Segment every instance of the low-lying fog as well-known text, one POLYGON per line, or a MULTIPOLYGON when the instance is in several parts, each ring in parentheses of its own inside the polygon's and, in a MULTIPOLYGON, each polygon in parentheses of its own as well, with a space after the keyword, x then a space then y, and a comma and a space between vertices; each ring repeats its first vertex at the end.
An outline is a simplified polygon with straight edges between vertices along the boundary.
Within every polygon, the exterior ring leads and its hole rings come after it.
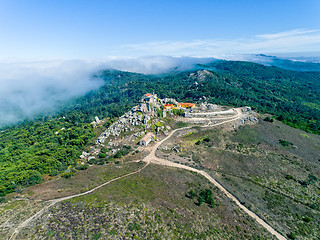
MULTIPOLYGON (((93 75, 104 69, 116 69, 126 71, 148 74, 155 74, 173 71, 181 71, 191 69, 198 63, 208 63, 214 61, 216 58, 230 60, 250 61, 268 65, 277 62, 277 58, 263 55, 227 55, 214 58, 180 57, 157 56, 134 58, 111 58, 95 60, 19 60, 21 61, 14 60, 0 61, 0 127, 10 124, 13 124, 41 113, 51 112, 64 102, 70 99, 81 96, 92 90, 97 89, 103 84, 102 80, 97 78, 93 78, 93 75)), ((283 64, 281 59, 278 63, 283 64)))
POLYGON ((203 63, 212 61, 212 58, 198 58, 150 57, 143 57, 145 58, 107 59, 93 61, 85 60, 54 60, 0 61, 0 127, 17 122, 44 112, 54 111, 57 106, 67 100, 81 96, 92 90, 99 88, 103 83, 103 81, 92 76, 104 69, 113 69, 150 74, 164 73, 173 70, 183 70, 190 69, 196 63, 203 63))

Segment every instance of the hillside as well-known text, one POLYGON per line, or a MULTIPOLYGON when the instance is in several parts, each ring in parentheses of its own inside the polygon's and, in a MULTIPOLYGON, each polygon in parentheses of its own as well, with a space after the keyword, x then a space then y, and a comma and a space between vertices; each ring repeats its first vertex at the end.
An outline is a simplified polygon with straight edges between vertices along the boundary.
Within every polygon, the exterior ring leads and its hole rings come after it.
MULTIPOLYGON (((150 148, 141 148, 139 153, 135 151, 115 161, 111 159, 90 167, 84 171, 78 172, 71 179, 54 178, 40 185, 31 187, 15 194, 20 200, 13 201, 2 206, 2 225, 8 230, 48 204, 47 200, 84 192, 110 179, 141 169, 139 173, 116 181, 87 195, 59 202, 47 210, 46 214, 41 215, 22 231, 20 237, 28 238, 30 237, 55 239, 64 238, 100 238, 110 237, 118 239, 122 236, 126 238, 164 238, 203 239, 207 238, 230 239, 236 238, 255 239, 271 239, 270 235, 232 202, 217 188, 210 185, 208 181, 196 174, 183 170, 177 170, 171 167, 159 166, 152 164, 144 169, 142 162, 135 162, 147 154, 150 148), (202 204, 196 195, 209 189, 212 193, 214 203, 202 204)), ((310 134, 288 127, 277 122, 271 123, 260 120, 260 124, 246 125, 234 131, 228 126, 199 128, 199 126, 178 130, 177 134, 158 147, 157 156, 173 162, 205 170, 217 179, 246 206, 261 216, 281 233, 288 236, 298 236, 303 239, 308 239, 308 236, 318 237, 318 216, 319 211, 317 190, 319 186, 319 166, 320 140, 319 136, 310 134), (283 146, 279 139, 292 139, 293 145, 283 146), (270 134, 278 129, 277 134, 270 134), (279 168, 280 163, 283 167, 279 168)), ((119 141, 129 139, 132 132, 127 132, 119 141)), ((4 237, 7 231, 2 231, 4 237)))
POLYGON ((262 216, 280 232, 285 233, 291 232, 303 239, 311 239, 319 237, 320 218, 319 213, 320 207, 319 203, 320 151, 320 139, 319 135, 308 134, 304 132, 287 126, 277 121, 270 123, 260 119, 259 124, 242 126, 235 131, 227 131, 223 129, 216 129, 200 131, 186 136, 181 136, 166 142, 158 152, 158 156, 174 160, 184 164, 191 165, 196 164, 199 168, 211 173, 219 182, 229 190, 247 207, 262 216), (177 153, 169 150, 174 146, 180 146, 184 151, 177 153), (284 144, 284 141, 290 141, 290 144, 284 144), (188 161, 184 159, 192 159, 194 163, 188 161))
MULTIPOLYGON (((109 149, 103 150, 107 157, 81 165, 80 156, 84 150, 89 151, 99 136, 137 103, 143 94, 154 91, 161 98, 174 98, 178 101, 226 105, 236 107, 249 105, 258 112, 271 114, 280 121, 268 122, 260 120, 260 124, 241 128, 235 131, 218 130, 198 131, 185 138, 177 137, 172 144, 182 146, 183 151, 179 154, 165 151, 161 154, 173 156, 177 163, 183 158, 191 159, 197 168, 204 168, 217 179, 248 208, 262 216, 279 232, 285 235, 295 234, 305 239, 311 233, 318 238, 319 190, 319 163, 320 149, 319 136, 311 133, 320 134, 320 72, 296 72, 244 62, 223 61, 199 66, 202 70, 156 75, 147 75, 116 71, 104 71, 101 76, 105 83, 103 87, 65 105, 58 113, 4 129, 0 132, 0 187, 1 201, 9 201, 1 205, 2 223, 6 222, 13 209, 26 217, 41 207, 43 202, 24 200, 20 202, 11 200, 19 197, 44 200, 86 191, 109 179, 140 168, 139 164, 129 162, 141 159, 146 154, 124 144, 119 148, 122 154, 118 156, 109 149), (91 123, 96 117, 104 121, 95 128, 91 123), (282 216, 284 212, 288 213, 286 218, 282 216)), ((219 190, 210 187, 207 181, 193 174, 168 168, 166 174, 160 166, 151 166, 149 171, 141 171, 138 177, 130 177, 131 181, 125 179, 89 195, 59 203, 50 210, 53 218, 39 219, 36 228, 24 233, 33 235, 35 230, 39 239, 47 235, 52 238, 75 237, 69 230, 83 234, 77 226, 65 225, 67 235, 59 236, 62 221, 58 216, 79 218, 95 216, 87 226, 86 234, 90 238, 123 234, 128 230, 128 237, 155 238, 161 233, 168 237, 192 239, 208 235, 218 238, 231 238, 235 236, 248 239, 262 238, 270 239, 269 235, 258 225, 245 217, 219 190), (196 206, 197 200, 186 197, 191 190, 200 192, 210 188, 218 207, 211 209, 208 205, 196 206), (109 232, 102 232, 100 224, 107 211, 114 213, 114 219, 107 228, 109 232), (146 213, 136 218, 129 218, 145 203, 146 213), (95 209, 86 216, 76 215, 89 207, 95 209), (202 219, 200 225, 196 227, 192 216, 202 219), (210 224, 212 215, 216 217, 213 231, 210 224), (184 222, 193 229, 181 227, 184 222), (170 182, 178 181, 171 189, 170 182), (151 222, 156 230, 148 228, 151 222), (120 224, 123 230, 114 230, 120 224), (129 215, 122 219, 123 212, 129 215), (176 209, 189 209, 182 212, 176 209)), ((158 125, 151 123, 149 127, 154 132, 165 125, 175 128, 186 126, 186 123, 163 118, 158 125)), ((121 135, 125 141, 127 135, 121 135)))
MULTIPOLYGON (((98 90, 72 102, 60 110, 60 114, 44 117, 2 130, 0 134, 1 141, 0 148, 0 156, 2 163, 0 167, 0 194, 4 195, 8 192, 14 191, 18 186, 26 186, 41 182, 41 174, 55 174, 64 170, 70 166, 75 166, 75 161, 81 153, 83 148, 93 139, 95 134, 90 123, 95 117, 104 118, 108 117, 110 124, 116 118, 132 107, 144 93, 156 91, 160 97, 175 98, 180 101, 186 101, 197 102, 206 101, 217 104, 236 106, 251 106, 259 112, 266 112, 272 114, 279 120, 291 126, 310 132, 320 133, 320 93, 319 72, 296 72, 244 62, 224 62, 212 63, 217 72, 203 71, 174 73, 161 76, 155 76, 115 71, 105 71, 101 76, 106 84, 98 90), (59 136, 55 133, 60 131, 59 136)), ((203 67, 210 68, 211 64, 203 67)))
MULTIPOLYGON (((266 231, 243 212, 218 189, 196 174, 192 174, 183 170, 165 169, 157 167, 152 160, 145 160, 147 164, 142 163, 140 159, 150 159, 149 147, 137 146, 135 140, 130 146, 130 140, 142 130, 138 122, 131 122, 135 115, 131 114, 128 122, 135 123, 128 125, 124 123, 125 116, 129 117, 129 113, 136 110, 134 108, 109 127, 118 126, 122 122, 126 128, 130 127, 129 131, 125 131, 119 136, 107 136, 108 146, 102 145, 102 140, 96 143, 95 149, 89 151, 90 157, 81 160, 93 165, 85 170, 68 179, 58 178, 52 178, 42 184, 9 195, 13 200, 2 208, 3 216, 1 220, 3 229, 9 229, 2 232, 4 238, 10 235, 14 238, 29 238, 30 236, 56 238, 76 238, 86 236, 90 238, 107 237, 144 238, 179 238, 188 239, 213 237, 224 238, 243 237, 249 239, 272 237, 266 231), (109 153, 121 146, 134 149, 121 157, 111 157, 109 153), (99 153, 99 162, 91 162, 91 155, 95 152, 98 147, 101 153, 106 153, 103 158, 99 153), (88 214, 83 215, 84 210, 90 208, 88 214), (80 219, 87 219, 85 226, 80 219), (35 214, 43 208, 44 213, 35 214), (109 224, 103 224, 107 217, 109 224), (94 192, 89 191, 97 187, 94 192)), ((240 124, 254 113, 248 112, 242 112, 237 109, 235 114, 227 110, 216 116, 211 118, 214 124, 223 124, 223 120, 240 124)), ((166 112, 170 117, 160 117, 157 121, 165 127, 160 129, 176 128, 176 132, 184 131, 178 126, 187 125, 175 121, 176 117, 172 118, 175 111, 166 112)), ((158 131, 157 138, 169 139, 173 132, 165 137, 167 133, 158 131)), ((151 145, 151 149, 156 150, 161 141, 155 145, 151 145)), ((160 124, 149 124, 147 128, 160 124)), ((148 115, 154 112, 147 110, 148 115)))

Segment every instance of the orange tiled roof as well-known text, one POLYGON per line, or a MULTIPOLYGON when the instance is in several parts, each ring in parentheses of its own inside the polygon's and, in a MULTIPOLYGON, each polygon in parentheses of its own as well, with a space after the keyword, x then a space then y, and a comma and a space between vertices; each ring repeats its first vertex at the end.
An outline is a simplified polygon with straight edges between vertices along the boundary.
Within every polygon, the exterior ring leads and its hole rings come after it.
POLYGON ((167 108, 173 108, 175 106, 172 104, 164 104, 164 107, 167 108))
POLYGON ((148 96, 152 96, 152 94, 148 93, 149 94, 145 94, 145 96, 150 97, 148 96))
POLYGON ((178 106, 183 106, 190 107, 194 107, 195 105, 195 103, 178 103, 178 106))

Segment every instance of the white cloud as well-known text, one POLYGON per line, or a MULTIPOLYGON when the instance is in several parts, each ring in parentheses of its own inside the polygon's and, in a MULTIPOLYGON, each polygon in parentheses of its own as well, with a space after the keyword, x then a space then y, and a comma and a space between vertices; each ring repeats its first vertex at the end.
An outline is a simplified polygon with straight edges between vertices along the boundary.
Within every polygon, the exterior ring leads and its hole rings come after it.
POLYGON ((246 54, 263 52, 264 53, 279 53, 320 51, 320 30, 315 30, 295 29, 293 30, 269 34, 263 34, 241 39, 229 40, 220 40, 214 39, 186 41, 172 41, 152 42, 140 44, 135 44, 123 46, 123 50, 127 50, 129 53, 147 55, 147 54, 160 55, 158 54, 181 56, 214 56, 224 54, 246 54))
POLYGON ((100 79, 92 79, 92 75, 104 69, 117 69, 127 71, 152 74, 166 72, 172 70, 185 70, 191 68, 194 63, 204 63, 212 61, 214 59, 198 58, 179 58, 160 56, 152 57, 128 58, 109 58, 94 60, 61 60, 57 59, 53 60, 22 60, 0 61, 0 125, 18 122, 26 118, 31 117, 37 114, 54 110, 61 102, 83 95, 89 91, 100 87, 103 83, 100 79))
POLYGON ((99 69, 96 63, 92 64, 77 60, 30 60, 28 61, 1 61, 0 64, 0 125, 12 122, 14 123, 42 112, 50 112, 61 102, 81 95, 91 90, 101 86, 102 82, 97 79, 93 81, 91 73, 99 69))
POLYGON ((257 37, 267 39, 283 38, 295 36, 300 35, 304 35, 312 33, 319 32, 319 30, 311 30, 297 29, 293 29, 295 30, 280 32, 276 33, 266 34, 257 35, 257 37))

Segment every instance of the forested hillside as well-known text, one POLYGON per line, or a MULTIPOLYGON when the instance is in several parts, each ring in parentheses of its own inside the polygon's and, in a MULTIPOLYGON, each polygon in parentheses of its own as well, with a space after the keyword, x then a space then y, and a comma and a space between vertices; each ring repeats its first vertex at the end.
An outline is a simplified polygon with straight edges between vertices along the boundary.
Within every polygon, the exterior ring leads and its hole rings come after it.
POLYGON ((315 133, 320 134, 320 72, 300 72, 285 70, 275 67, 269 67, 257 64, 246 62, 220 61, 206 67, 213 67, 219 72, 215 80, 207 83, 201 91, 210 91, 215 92, 216 87, 226 94, 215 94, 212 100, 213 102, 217 97, 219 102, 227 104, 244 105, 248 105, 254 107, 259 111, 273 114, 281 121, 291 126, 315 133))
POLYGON ((65 105, 57 114, 40 118, 1 130, 0 136, 0 194, 4 195, 21 187, 41 182, 43 174, 55 175, 69 169, 75 172, 76 162, 84 147, 94 140, 95 135, 91 123, 95 116, 112 119, 121 115, 137 103, 141 96, 147 92, 156 92, 161 98, 172 97, 182 101, 190 101, 195 102, 206 101, 218 104, 234 106, 250 106, 258 111, 272 114, 278 119, 291 126, 318 134, 320 133, 320 72, 296 72, 245 62, 222 61, 199 67, 210 71, 202 71, 173 73, 161 75, 147 75, 116 71, 104 71, 101 76, 105 83, 99 90, 93 91, 85 96, 65 105))

